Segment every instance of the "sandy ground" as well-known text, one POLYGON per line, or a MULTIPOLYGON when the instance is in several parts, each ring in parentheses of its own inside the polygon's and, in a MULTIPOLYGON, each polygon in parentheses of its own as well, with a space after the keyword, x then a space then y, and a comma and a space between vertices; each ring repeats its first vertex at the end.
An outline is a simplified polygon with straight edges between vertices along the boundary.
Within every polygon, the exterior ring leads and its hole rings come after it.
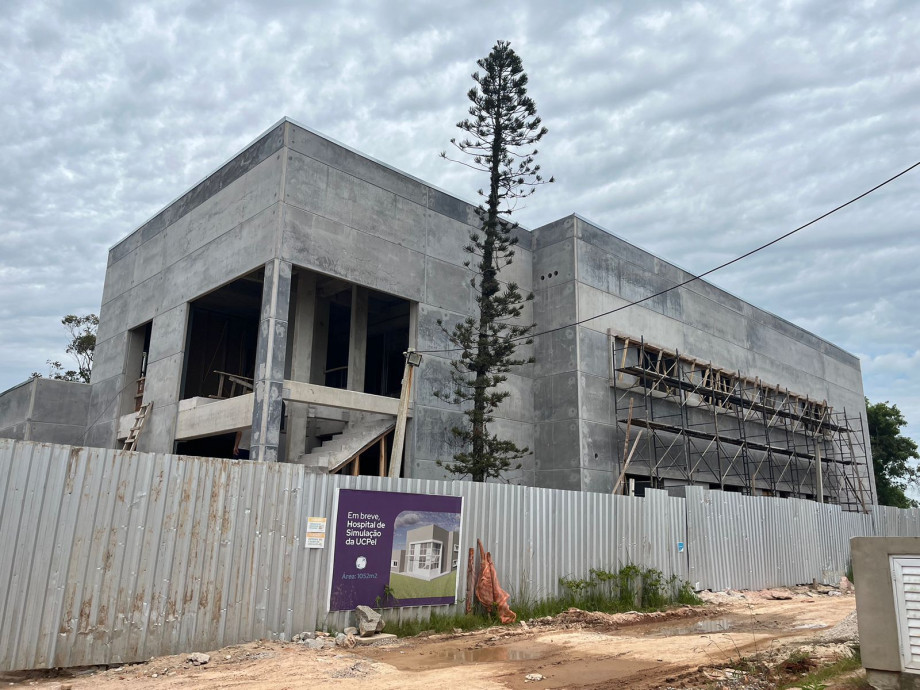
POLYGON ((832 657, 847 653, 846 641, 855 635, 854 596, 834 590, 799 588, 757 593, 720 593, 706 596, 710 602, 701 607, 681 608, 661 614, 595 614, 572 610, 556 617, 475 632, 400 639, 385 645, 315 651, 296 643, 256 642, 209 652, 209 663, 196 667, 187 662, 187 654, 153 659, 147 663, 107 669, 1 674, 0 687, 39 687, 66 690, 130 688, 361 688, 365 690, 447 690, 458 687, 483 689, 608 688, 774 687, 770 682, 725 669, 755 655, 778 663, 794 649, 805 648, 814 656, 832 657), (527 681, 527 674, 540 674, 543 679, 527 681))

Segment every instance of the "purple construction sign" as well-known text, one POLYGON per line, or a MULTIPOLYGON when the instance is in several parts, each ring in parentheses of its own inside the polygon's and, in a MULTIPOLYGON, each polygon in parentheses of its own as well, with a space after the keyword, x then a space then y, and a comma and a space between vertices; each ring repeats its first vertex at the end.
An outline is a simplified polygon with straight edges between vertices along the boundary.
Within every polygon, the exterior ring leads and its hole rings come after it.
POLYGON ((453 604, 456 598, 457 576, 461 558, 460 533, 462 497, 340 489, 337 496, 330 602, 330 610, 349 610, 359 605, 385 607, 453 604))

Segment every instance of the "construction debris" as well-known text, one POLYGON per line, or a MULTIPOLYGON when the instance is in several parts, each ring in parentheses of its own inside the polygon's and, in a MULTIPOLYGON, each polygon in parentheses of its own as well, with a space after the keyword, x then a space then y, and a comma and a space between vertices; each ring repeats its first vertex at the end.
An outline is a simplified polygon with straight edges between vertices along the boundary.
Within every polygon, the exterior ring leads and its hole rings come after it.
POLYGON ((362 605, 355 608, 355 615, 358 623, 357 627, 361 637, 371 637, 377 633, 382 632, 385 626, 385 622, 377 611, 367 606, 362 605))

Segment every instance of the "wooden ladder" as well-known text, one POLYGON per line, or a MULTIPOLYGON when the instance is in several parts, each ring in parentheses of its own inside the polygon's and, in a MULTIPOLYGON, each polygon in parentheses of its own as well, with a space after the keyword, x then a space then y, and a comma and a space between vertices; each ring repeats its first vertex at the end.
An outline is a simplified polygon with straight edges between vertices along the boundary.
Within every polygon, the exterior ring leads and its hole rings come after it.
POLYGON ((128 435, 125 439, 123 449, 124 450, 132 451, 136 449, 137 439, 153 406, 153 402, 149 402, 142 405, 138 411, 133 425, 129 431, 128 435))

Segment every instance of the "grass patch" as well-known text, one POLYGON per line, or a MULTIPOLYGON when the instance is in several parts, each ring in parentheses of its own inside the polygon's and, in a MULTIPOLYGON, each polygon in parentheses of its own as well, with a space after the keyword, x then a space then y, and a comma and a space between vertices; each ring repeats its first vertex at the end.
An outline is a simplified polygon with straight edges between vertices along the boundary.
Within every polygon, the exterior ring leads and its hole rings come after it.
POLYGON ((389 581, 390 595, 398 601, 409 599, 441 597, 452 597, 456 594, 457 571, 454 570, 431 580, 420 579, 396 573, 391 573, 389 581))
MULTIPOLYGON (((519 621, 556 615, 572 607, 587 611, 611 613, 631 611, 655 611, 681 604, 697 605, 702 603, 687 582, 680 581, 677 577, 665 579, 660 571, 627 564, 614 573, 592 568, 586 579, 560 578, 559 582, 563 592, 561 596, 538 598, 530 596, 525 586, 520 586, 520 591, 512 596, 510 606, 519 621)), ((455 629, 470 630, 486 628, 500 623, 497 616, 477 605, 471 614, 445 614, 433 613, 429 619, 395 621, 388 615, 387 631, 402 636, 416 635, 424 631, 451 632, 455 629)), ((405 576, 391 575, 390 585, 397 600, 411 596, 401 593, 393 578, 405 576)), ((413 596, 439 596, 430 594, 414 594, 413 596)))
MULTIPOLYGON (((853 672, 861 668, 862 664, 858 648, 854 646, 854 652, 852 656, 840 659, 829 665, 814 668, 815 662, 804 655, 793 655, 780 668, 790 663, 800 668, 802 664, 811 666, 814 670, 809 671, 803 676, 799 673, 792 672, 797 676, 794 680, 780 684, 780 688, 790 688, 797 687, 812 690, 822 690, 828 687, 828 682, 853 672)), ((857 678, 852 687, 864 687, 857 678)))

